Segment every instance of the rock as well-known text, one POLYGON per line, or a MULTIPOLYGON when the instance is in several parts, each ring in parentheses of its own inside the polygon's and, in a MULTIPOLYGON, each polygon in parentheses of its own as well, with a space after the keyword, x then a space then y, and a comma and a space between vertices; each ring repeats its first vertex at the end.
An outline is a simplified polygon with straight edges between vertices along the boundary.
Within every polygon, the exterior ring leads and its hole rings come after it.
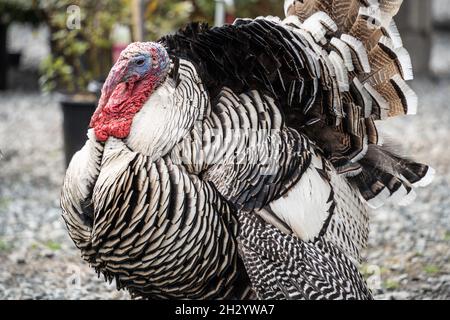
POLYGON ((43 256, 46 258, 53 258, 55 255, 56 254, 52 251, 48 250, 44 250, 43 252, 43 256))

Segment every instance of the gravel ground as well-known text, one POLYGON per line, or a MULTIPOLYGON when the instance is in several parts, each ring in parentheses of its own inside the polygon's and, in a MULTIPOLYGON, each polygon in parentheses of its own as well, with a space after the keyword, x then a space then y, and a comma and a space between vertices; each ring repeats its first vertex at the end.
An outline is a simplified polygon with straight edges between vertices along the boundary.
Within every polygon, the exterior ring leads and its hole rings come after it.
MULTIPOLYGON (((0 95, 0 147, 2 154, 0 164, 0 299, 129 299, 128 293, 115 291, 114 285, 107 285, 80 259, 79 254, 67 234, 60 215, 59 194, 64 172, 62 145, 62 120, 56 97, 16 92, 0 95)), ((422 100, 419 116, 391 120, 385 126, 389 135, 402 140, 407 153, 414 155, 417 159, 431 164, 438 172, 434 185, 420 191, 416 202, 408 208, 399 208, 392 206, 373 212, 369 247, 367 251, 367 262, 361 267, 378 299, 450 299, 450 151, 450 109, 447 104, 450 100, 450 80, 431 82, 427 80, 417 80, 414 85, 422 100)))

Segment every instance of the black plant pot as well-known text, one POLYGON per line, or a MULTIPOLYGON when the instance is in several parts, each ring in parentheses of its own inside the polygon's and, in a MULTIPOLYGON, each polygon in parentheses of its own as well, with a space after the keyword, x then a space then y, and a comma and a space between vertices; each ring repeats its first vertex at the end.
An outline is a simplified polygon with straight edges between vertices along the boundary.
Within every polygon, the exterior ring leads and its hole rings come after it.
POLYGON ((17 68, 20 66, 21 56, 22 56, 21 52, 16 52, 14 53, 8 53, 8 63, 10 67, 17 68))
POLYGON ((8 56, 6 48, 6 41, 8 25, 4 24, 0 22, 0 90, 6 90, 7 88, 7 81, 8 61, 8 56))
POLYGON ((90 120, 96 108, 97 102, 95 101, 76 101, 69 96, 64 98, 60 103, 62 108, 63 114, 64 145, 66 166, 68 166, 74 154, 83 147, 87 139, 87 132, 90 120))

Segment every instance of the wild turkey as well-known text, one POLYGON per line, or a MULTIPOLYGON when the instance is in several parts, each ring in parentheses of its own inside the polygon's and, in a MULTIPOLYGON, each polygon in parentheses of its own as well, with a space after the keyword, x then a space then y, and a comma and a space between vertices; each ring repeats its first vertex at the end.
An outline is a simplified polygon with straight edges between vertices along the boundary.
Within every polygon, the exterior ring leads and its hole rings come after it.
POLYGON ((402 0, 367 1, 363 0, 287 0, 285 4, 286 20, 275 18, 239 19, 232 25, 213 28, 195 22, 155 43, 133 43, 123 52, 104 85, 98 108, 92 119, 86 144, 74 157, 67 171, 62 193, 63 216, 70 235, 86 261, 111 282, 115 278, 118 288, 127 288, 134 297, 206 299, 220 298, 341 299, 371 299, 372 295, 358 269, 362 249, 366 247, 369 227, 368 206, 377 207, 390 200, 405 205, 414 199, 414 187, 422 187, 431 182, 433 172, 431 168, 398 155, 381 140, 375 121, 395 116, 415 113, 418 101, 415 94, 405 81, 412 79, 411 63, 392 18, 398 11, 402 0))

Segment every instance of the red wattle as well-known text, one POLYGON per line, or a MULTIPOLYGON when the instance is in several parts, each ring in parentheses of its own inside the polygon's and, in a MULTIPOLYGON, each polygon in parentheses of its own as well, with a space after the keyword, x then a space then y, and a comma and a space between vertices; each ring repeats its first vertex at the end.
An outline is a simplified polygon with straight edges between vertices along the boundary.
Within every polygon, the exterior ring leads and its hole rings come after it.
POLYGON ((111 136, 121 139, 126 138, 130 132, 133 118, 137 112, 139 112, 154 89, 155 84, 157 79, 153 77, 149 77, 136 83, 119 83, 114 89, 105 106, 100 106, 92 118, 90 125, 94 130, 97 140, 104 142, 111 136))

